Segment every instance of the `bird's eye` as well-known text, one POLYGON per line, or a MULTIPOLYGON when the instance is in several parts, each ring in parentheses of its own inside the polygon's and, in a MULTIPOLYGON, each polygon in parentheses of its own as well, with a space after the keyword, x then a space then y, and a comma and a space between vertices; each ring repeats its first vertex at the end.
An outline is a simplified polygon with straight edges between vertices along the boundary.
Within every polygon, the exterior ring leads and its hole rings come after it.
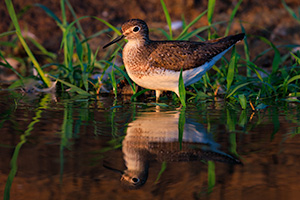
POLYGON ((139 179, 134 177, 135 178, 132 178, 133 183, 136 184, 139 182, 139 179))
POLYGON ((134 32, 138 32, 140 29, 141 28, 137 26, 136 25, 133 29, 134 32))

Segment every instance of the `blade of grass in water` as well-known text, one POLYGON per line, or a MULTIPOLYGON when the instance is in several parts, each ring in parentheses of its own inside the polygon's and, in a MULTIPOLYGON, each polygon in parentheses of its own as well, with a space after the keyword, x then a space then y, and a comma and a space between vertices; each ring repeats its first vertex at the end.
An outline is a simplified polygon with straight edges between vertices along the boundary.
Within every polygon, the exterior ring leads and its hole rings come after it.
POLYGON ((117 85, 114 72, 115 60, 117 59, 114 59, 114 64, 113 62, 111 73, 109 74, 111 81, 111 85, 112 83, 113 91, 116 99, 117 95, 117 85))
POLYGON ((216 178, 215 171, 215 165, 214 161, 208 161, 208 193, 211 193, 212 192, 214 187, 215 187, 216 178))
POLYGON ((236 133, 230 133, 229 138, 230 146, 230 150, 231 154, 232 154, 236 157, 240 157, 239 154, 238 154, 236 149, 237 149, 236 137, 236 133))
POLYGON ((73 105, 68 103, 65 103, 64 113, 64 117, 62 125, 61 137, 60 150, 60 182, 62 183, 63 174, 64 168, 64 149, 69 146, 70 141, 73 137, 73 121, 74 123, 73 116, 73 105))
POLYGON ((16 174, 18 169, 18 165, 17 161, 19 154, 21 148, 23 144, 27 142, 26 137, 30 136, 35 124, 39 122, 43 111, 46 109, 47 109, 47 103, 49 102, 50 98, 50 94, 46 94, 41 100, 39 104, 39 106, 36 110, 35 115, 32 119, 31 123, 28 126, 25 132, 20 137, 20 142, 16 145, 11 161, 10 160, 11 169, 6 182, 4 191, 4 195, 3 199, 5 200, 9 200, 10 198, 10 191, 13 180, 16 174))
POLYGON ((179 79, 179 87, 178 85, 179 92, 179 96, 181 103, 183 107, 186 107, 186 92, 183 79, 182 74, 183 69, 181 68, 179 79))
POLYGON ((51 77, 56 79, 58 81, 67 86, 71 88, 71 93, 72 91, 82 95, 91 96, 91 94, 80 88, 74 85, 72 85, 72 84, 62 80, 52 76, 51 77))
POLYGON ((233 48, 231 57, 228 69, 227 78, 227 94, 230 89, 232 83, 234 79, 235 70, 237 63, 237 55, 235 45, 233 48))
POLYGON ((170 16, 164 1, 162 0, 160 0, 161 4, 163 8, 163 9, 166 19, 168 26, 170 35, 169 33, 169 36, 172 41, 173 36, 172 38, 172 24, 170 16))
POLYGON ((247 85, 251 84, 253 82, 245 82, 247 83, 237 85, 233 90, 232 88, 232 91, 225 97, 227 98, 231 97, 237 90, 241 88, 246 86, 247 85))
POLYGON ((180 111, 178 123, 178 139, 180 150, 182 149, 183 136, 184 132, 184 128, 186 120, 185 115, 185 108, 183 107, 180 111))
POLYGON ((271 142, 274 139, 275 135, 279 130, 280 126, 279 117, 278 109, 277 107, 273 107, 271 111, 272 113, 272 121, 274 126, 273 131, 271 135, 271 142))
POLYGON ((136 93, 136 88, 134 82, 133 84, 131 80, 128 75, 128 74, 119 67, 108 61, 100 61, 106 63, 110 65, 113 65, 115 69, 117 69, 125 78, 129 84, 134 94, 136 93))
POLYGON ((144 89, 136 93, 131 96, 131 101, 135 101, 136 98, 142 94, 143 94, 151 89, 144 89))
POLYGON ((21 30, 18 22, 14 8, 11 0, 5 0, 6 5, 10 16, 15 27, 16 31, 16 33, 21 43, 25 50, 38 73, 46 87, 51 87, 51 85, 50 81, 45 75, 39 64, 25 41, 25 40, 22 34, 21 35, 21 30))
POLYGON ((167 164, 165 160, 163 163, 162 161, 161 170, 159 171, 159 175, 158 173, 157 177, 155 181, 155 184, 159 182, 157 181, 159 181, 161 176, 165 170, 167 166, 167 164))

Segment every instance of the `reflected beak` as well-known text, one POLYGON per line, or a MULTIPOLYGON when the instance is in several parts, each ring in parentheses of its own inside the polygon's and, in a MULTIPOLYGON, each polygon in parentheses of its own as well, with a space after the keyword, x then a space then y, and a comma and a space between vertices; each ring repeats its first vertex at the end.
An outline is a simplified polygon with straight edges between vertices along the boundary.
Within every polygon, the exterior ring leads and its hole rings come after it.
POLYGON ((103 168, 104 166, 105 168, 118 173, 122 175, 124 174, 124 172, 120 170, 110 167, 105 164, 103 164, 103 168))
POLYGON ((119 41, 125 37, 124 35, 121 35, 119 36, 104 46, 103 45, 103 49, 104 49, 109 46, 119 41))

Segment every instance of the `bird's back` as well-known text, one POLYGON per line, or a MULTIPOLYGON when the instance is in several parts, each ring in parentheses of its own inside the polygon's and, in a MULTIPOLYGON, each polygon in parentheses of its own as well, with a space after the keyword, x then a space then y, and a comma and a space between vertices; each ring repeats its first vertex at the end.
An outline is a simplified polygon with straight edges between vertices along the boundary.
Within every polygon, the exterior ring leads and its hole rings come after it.
POLYGON ((244 38, 244 34, 242 33, 240 34, 226 37, 208 41, 202 42, 180 41, 152 41, 145 47, 149 53, 149 59, 148 59, 150 66, 155 67, 162 68, 170 70, 179 71, 183 68, 183 70, 188 70, 193 68, 198 67, 211 60, 216 56, 226 50, 230 48, 237 42, 244 38))

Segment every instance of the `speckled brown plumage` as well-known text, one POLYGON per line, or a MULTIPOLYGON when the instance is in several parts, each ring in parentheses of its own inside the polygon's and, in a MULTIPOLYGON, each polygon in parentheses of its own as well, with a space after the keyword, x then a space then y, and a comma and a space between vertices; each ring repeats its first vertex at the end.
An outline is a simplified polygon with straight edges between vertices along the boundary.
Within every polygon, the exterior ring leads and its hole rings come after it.
POLYGON ((152 50, 149 56, 150 66, 163 68, 172 70, 176 71, 180 71, 181 69, 186 70, 198 67, 209 61, 214 57, 222 52, 227 49, 238 41, 244 38, 244 33, 219 39, 215 42, 201 42, 179 41, 152 41, 143 47, 152 50))

